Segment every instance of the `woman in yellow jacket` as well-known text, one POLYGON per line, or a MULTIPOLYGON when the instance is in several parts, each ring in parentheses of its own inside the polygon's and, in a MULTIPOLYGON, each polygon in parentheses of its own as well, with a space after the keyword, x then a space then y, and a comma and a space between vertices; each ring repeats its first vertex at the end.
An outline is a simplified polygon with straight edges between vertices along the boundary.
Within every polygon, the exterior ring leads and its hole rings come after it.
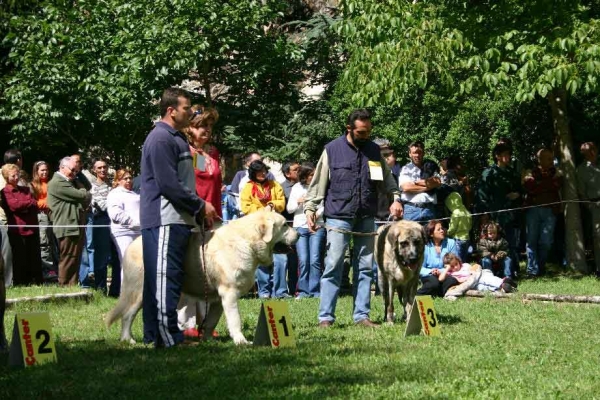
MULTIPOLYGON (((268 171, 269 168, 260 160, 256 160, 251 163, 248 170, 249 180, 243 188, 240 195, 241 210, 245 215, 264 209, 281 213, 285 208, 285 197, 283 189, 279 183, 274 180, 267 179, 268 171)), ((259 266, 255 275, 258 287, 259 298, 286 298, 290 297, 287 286, 286 275, 286 264, 287 257, 283 254, 274 254, 274 260, 273 274, 269 273, 270 268, 267 266, 259 266)))

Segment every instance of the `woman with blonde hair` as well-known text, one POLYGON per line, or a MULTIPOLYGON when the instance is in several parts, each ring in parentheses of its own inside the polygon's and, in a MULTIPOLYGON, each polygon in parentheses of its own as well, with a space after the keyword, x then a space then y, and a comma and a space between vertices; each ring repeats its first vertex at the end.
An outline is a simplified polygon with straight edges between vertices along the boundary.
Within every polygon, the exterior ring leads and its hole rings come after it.
MULTIPOLYGON (((133 191, 133 177, 131 171, 127 169, 119 169, 115 174, 113 182, 113 188, 109 193, 107 197, 107 210, 111 225, 110 230, 112 239, 117 249, 120 265, 124 256, 126 249, 141 233, 139 212, 140 208, 140 195, 133 191)), ((120 289, 120 283, 122 275, 121 271, 117 272, 113 262, 113 276, 110 293, 117 295, 121 290, 113 290, 113 287, 120 289)))
POLYGON ((36 199, 38 208, 38 223, 40 226, 39 232, 40 240, 40 250, 44 280, 47 282, 58 282, 58 242, 53 232, 52 225, 49 216, 50 210, 47 204, 48 185, 51 175, 48 163, 44 161, 38 161, 34 163, 32 173, 32 181, 30 185, 34 199, 36 199))
POLYGON ((220 155, 215 146, 209 144, 212 136, 212 131, 214 124, 218 121, 219 115, 216 109, 206 107, 197 104, 192 106, 193 116, 189 126, 184 131, 190 143, 190 150, 192 154, 196 180, 196 190, 199 197, 206 201, 211 203, 215 208, 218 215, 222 218, 221 199, 221 195, 223 186, 222 181, 222 175, 219 163, 220 155))
MULTIPOLYGON (((222 176, 219 163, 220 155, 217 149, 209 143, 211 139, 213 126, 218 121, 219 115, 216 109, 196 104, 192 106, 193 115, 189 126, 183 130, 190 144, 190 151, 192 155, 195 175, 195 187, 198 196, 213 205, 218 216, 222 218, 221 195, 223 187, 222 176)), ((196 338, 201 335, 196 326, 199 313, 201 318, 208 308, 203 301, 198 301, 189 297, 182 293, 178 308, 178 320, 180 328, 184 331, 184 335, 189 338, 196 338)))
POLYGON ((1 168, 2 176, 6 181, 6 185, 0 193, 0 203, 6 214, 9 227, 8 234, 13 254, 13 285, 43 284, 43 280, 39 247, 39 234, 37 217, 38 211, 37 201, 33 196, 29 188, 18 185, 20 177, 20 168, 14 164, 6 164, 1 168))

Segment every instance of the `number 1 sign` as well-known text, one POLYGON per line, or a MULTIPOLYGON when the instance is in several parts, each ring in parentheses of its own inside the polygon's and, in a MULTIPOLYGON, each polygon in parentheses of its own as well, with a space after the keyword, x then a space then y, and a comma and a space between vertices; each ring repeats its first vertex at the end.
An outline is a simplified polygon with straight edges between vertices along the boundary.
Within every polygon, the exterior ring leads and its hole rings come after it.
POLYGON ((274 348, 285 347, 295 347, 295 340, 287 302, 269 300, 262 303, 254 340, 254 345, 269 345, 274 348))
POLYGON ((9 357, 9 364, 17 366, 30 366, 43 364, 49 362, 57 362, 56 351, 48 312, 43 313, 21 313, 16 315, 14 325, 9 357))

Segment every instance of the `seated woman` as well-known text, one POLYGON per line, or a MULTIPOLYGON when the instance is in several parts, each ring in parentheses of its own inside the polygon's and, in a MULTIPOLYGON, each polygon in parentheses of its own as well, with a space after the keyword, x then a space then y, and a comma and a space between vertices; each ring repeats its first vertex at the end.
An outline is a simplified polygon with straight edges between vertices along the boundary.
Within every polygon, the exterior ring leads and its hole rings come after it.
POLYGON ((8 235, 13 254, 13 285, 43 284, 42 266, 40 250, 40 242, 38 224, 38 209, 37 202, 28 187, 18 186, 20 169, 16 164, 6 164, 1 168, 2 175, 6 181, 6 185, 2 190, 0 203, 6 214, 7 220, 9 226, 8 235))
POLYGON ((417 292, 418 295, 422 295, 443 296, 449 288, 458 284, 457 279, 451 276, 447 277, 443 282, 440 282, 439 276, 444 269, 444 256, 449 253, 456 253, 458 251, 455 240, 446 237, 446 231, 440 220, 432 220, 427 225, 426 230, 429 240, 425 245, 424 254, 424 260, 420 272, 420 278, 422 285, 417 292))
MULTIPOLYGON (((246 215, 255 212, 259 210, 266 209, 280 213, 285 209, 285 198, 283 189, 279 183, 274 180, 267 179, 268 168, 262 161, 256 160, 251 163, 248 170, 250 180, 245 185, 241 191, 240 196, 240 201, 241 211, 246 215)), ((259 266, 256 272, 256 278, 258 286, 259 298, 265 298, 273 297, 278 298, 285 298, 290 297, 287 286, 286 277, 286 256, 283 254, 274 254, 274 265, 272 278, 272 282, 268 266, 259 266)))

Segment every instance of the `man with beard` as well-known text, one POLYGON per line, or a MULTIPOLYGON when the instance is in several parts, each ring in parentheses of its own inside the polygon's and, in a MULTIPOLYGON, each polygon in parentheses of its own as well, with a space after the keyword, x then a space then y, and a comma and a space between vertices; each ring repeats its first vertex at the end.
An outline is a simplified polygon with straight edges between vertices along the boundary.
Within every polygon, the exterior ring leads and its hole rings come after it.
POLYGON ((309 187, 304 206, 309 229, 312 233, 317 229, 315 213, 320 202, 324 199, 324 215, 327 219, 327 253, 325 261, 325 269, 321 279, 321 289, 319 315, 319 327, 328 328, 335 322, 335 311, 343 270, 344 253, 349 243, 352 232, 364 233, 368 235, 355 235, 353 239, 353 289, 354 304, 353 319, 355 324, 366 327, 378 327, 369 319, 374 242, 374 220, 377 210, 378 196, 392 194, 394 199, 390 207, 390 214, 398 218, 402 216, 403 208, 400 202, 400 191, 389 169, 381 155, 379 146, 370 140, 372 126, 370 112, 364 109, 357 109, 350 114, 347 120, 346 131, 343 135, 327 144, 318 162, 312 182, 309 187))

